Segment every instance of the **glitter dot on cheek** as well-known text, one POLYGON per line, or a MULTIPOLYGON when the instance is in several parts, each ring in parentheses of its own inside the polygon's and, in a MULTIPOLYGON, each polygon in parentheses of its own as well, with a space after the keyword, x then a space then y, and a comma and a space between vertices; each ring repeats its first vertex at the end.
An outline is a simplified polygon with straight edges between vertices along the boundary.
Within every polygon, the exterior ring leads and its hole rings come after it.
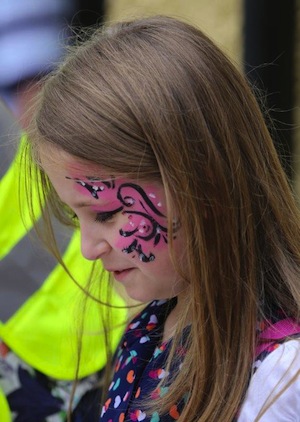
POLYGON ((126 205, 130 207, 135 204, 135 202, 134 198, 129 197, 127 198, 126 199, 126 205))
POLYGON ((138 228, 139 233, 144 234, 144 233, 148 233, 150 229, 150 226, 145 222, 147 221, 143 220, 139 223, 139 230, 138 228))
POLYGON ((133 217, 130 213, 129 215, 125 212, 121 213, 124 215, 126 215, 128 222, 129 225, 131 229, 135 227, 136 225, 133 220, 133 217))

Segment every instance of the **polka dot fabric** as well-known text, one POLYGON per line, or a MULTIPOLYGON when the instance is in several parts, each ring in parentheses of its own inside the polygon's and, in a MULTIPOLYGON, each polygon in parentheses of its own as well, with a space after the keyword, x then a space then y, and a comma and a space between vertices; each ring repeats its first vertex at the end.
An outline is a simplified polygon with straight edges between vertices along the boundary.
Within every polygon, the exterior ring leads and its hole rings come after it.
MULTIPOLYGON (((165 369, 166 361, 170 347, 170 343, 160 343, 162 335, 164 323, 168 315, 175 305, 177 300, 171 300, 169 301, 154 301, 143 310, 129 325, 127 329, 122 342, 117 353, 115 369, 115 374, 109 389, 109 395, 102 409, 100 421, 109 422, 141 421, 148 422, 172 422, 178 419, 183 406, 183 402, 173 405, 167 414, 161 416, 157 410, 151 414, 144 410, 142 404, 146 400, 152 399, 154 400, 164 395, 168 391, 168 386, 158 388, 159 382, 169 375, 165 369)), ((185 352, 181 349, 182 359, 185 352)))
MULTIPOLYGON (((189 395, 185 395, 179 403, 174 403, 166 414, 161 415, 159 409, 150 414, 143 408, 142 403, 146 400, 151 400, 155 403, 156 399, 164 396, 168 390, 168 377, 179 370, 185 354, 184 346, 177 350, 178 363, 170 369, 171 375, 166 372, 166 361, 171 346, 170 342, 166 343, 161 343, 163 328, 166 318, 176 304, 176 299, 168 301, 154 301, 143 310, 129 325, 117 353, 114 378, 109 388, 109 395, 102 409, 100 421, 107 422, 126 422, 133 421, 156 422, 172 422, 178 420, 189 395), (162 387, 157 385, 166 377, 166 384, 162 387)), ((279 346, 287 336, 299 336, 300 326, 296 321, 286 320, 277 314, 270 319, 260 322, 257 328, 257 335, 259 342, 253 368, 254 372, 264 358, 279 346), (271 330, 272 336, 265 339, 266 330, 271 330), (260 342, 265 343, 262 353, 260 347, 260 342)), ((237 422, 239 411, 233 421, 237 422)), ((183 332, 183 343, 186 336, 183 332)))

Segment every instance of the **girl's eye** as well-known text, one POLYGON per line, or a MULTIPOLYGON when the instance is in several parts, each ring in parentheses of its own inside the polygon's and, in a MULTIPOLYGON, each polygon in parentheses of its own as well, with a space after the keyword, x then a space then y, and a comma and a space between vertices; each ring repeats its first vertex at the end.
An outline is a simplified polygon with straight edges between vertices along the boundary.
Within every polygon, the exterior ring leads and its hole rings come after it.
POLYGON ((122 206, 114 210, 103 212, 99 212, 96 214, 95 221, 98 222, 102 223, 110 221, 113 217, 116 214, 121 211, 122 211, 123 207, 122 206))
POLYGON ((98 222, 103 223, 108 221, 111 220, 114 214, 115 213, 109 212, 101 212, 96 214, 95 221, 98 222))

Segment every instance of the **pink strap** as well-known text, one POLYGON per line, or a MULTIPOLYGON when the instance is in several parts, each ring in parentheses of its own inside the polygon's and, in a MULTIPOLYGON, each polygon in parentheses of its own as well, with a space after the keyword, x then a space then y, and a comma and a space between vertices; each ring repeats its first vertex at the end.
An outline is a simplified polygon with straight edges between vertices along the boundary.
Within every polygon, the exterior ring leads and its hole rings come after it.
POLYGON ((281 320, 274 324, 268 327, 267 329, 260 333, 259 338, 260 344, 256 347, 256 351, 255 355, 258 356, 272 344, 276 340, 282 339, 286 337, 291 336, 295 334, 300 334, 300 324, 291 318, 281 320))

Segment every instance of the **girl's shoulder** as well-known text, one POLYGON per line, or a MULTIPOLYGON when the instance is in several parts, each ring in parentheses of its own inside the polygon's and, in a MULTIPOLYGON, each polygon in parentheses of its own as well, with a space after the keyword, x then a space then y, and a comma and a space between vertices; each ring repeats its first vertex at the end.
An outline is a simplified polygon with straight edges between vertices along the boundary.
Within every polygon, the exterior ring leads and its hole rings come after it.
POLYGON ((251 379, 247 393, 239 415, 238 422, 246 422, 254 420, 262 412, 264 412, 259 420, 262 422, 271 422, 275 421, 286 422, 292 422, 300 421, 300 338, 295 338, 280 344, 260 362, 259 358, 256 362, 256 371, 251 379))

